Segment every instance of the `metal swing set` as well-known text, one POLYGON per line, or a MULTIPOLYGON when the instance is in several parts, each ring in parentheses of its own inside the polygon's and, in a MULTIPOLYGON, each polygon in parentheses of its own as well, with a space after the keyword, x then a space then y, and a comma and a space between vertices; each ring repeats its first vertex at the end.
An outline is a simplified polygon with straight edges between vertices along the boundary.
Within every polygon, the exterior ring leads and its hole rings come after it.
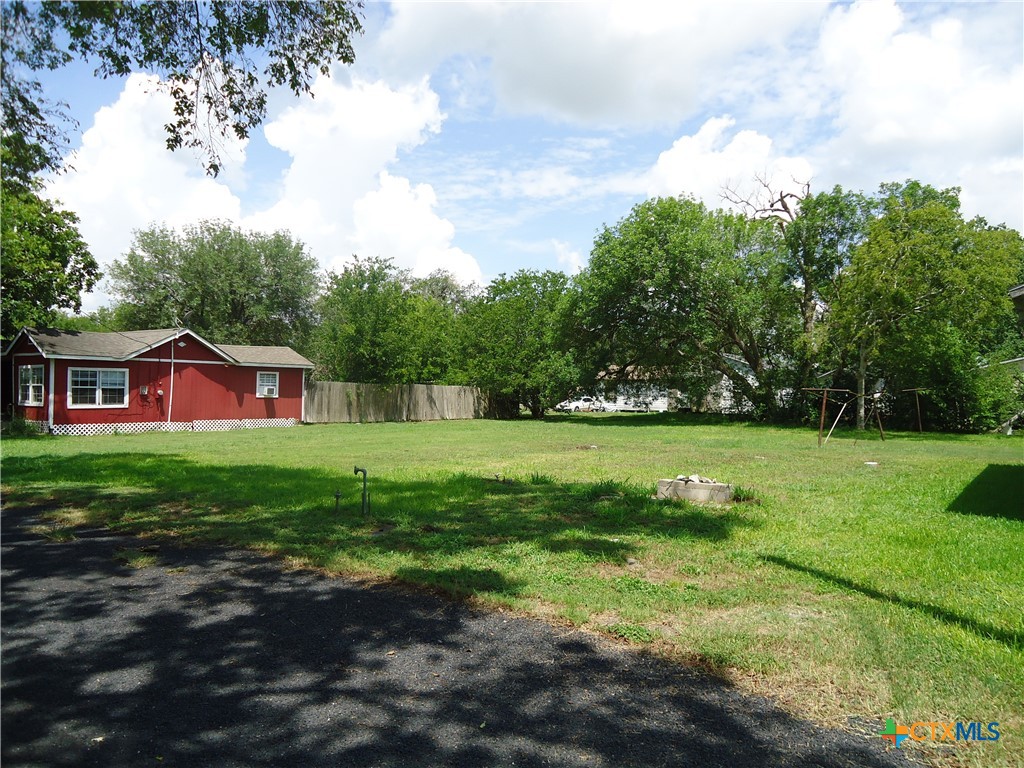
MULTIPOLYGON (((861 397, 850 390, 835 388, 825 387, 823 388, 803 388, 804 391, 821 393, 822 399, 819 423, 818 438, 818 448, 823 447, 828 441, 848 406, 861 397), (828 403, 829 393, 838 393, 852 395, 842 405, 838 414, 827 434, 823 439, 826 409, 828 403)), ((886 390, 882 389, 864 397, 870 399, 870 406, 865 418, 866 423, 871 420, 872 415, 875 416, 882 441, 886 441, 886 436, 882 421, 879 401, 886 390)), ((918 433, 923 432, 919 394, 927 391, 927 388, 919 387, 901 390, 901 392, 914 392, 918 427, 918 433)))

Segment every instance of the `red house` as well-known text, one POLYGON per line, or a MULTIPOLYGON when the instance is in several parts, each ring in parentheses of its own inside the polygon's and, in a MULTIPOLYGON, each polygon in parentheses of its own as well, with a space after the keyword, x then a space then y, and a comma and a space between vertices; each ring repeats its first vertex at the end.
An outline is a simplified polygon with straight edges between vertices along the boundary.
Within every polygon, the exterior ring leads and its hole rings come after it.
POLYGON ((57 435, 83 435, 143 432, 152 430, 195 431, 295 425, 304 415, 305 374, 314 364, 288 347, 214 345, 187 328, 122 332, 87 332, 22 329, 3 352, 10 369, 14 410, 28 420, 57 435))

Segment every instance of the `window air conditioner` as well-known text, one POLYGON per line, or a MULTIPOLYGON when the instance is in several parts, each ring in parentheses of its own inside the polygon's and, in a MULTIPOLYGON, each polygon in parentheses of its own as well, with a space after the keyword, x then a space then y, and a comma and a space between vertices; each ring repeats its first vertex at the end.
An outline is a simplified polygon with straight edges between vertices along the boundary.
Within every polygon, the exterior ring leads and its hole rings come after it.
POLYGON ((277 387, 273 386, 268 386, 264 388, 264 397, 277 397, 277 387))

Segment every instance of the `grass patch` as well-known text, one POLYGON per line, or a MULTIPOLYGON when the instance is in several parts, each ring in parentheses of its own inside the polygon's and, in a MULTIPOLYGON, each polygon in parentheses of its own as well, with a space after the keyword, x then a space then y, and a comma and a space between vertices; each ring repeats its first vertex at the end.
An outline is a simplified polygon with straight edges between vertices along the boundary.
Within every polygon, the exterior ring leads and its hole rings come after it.
POLYGON ((952 751, 963 765, 1012 765, 1024 762, 1024 531, 1021 500, 1024 483, 1024 441, 1018 437, 889 435, 839 431, 819 450, 814 431, 652 414, 560 416, 542 423, 450 422, 423 424, 332 425, 268 431, 4 440, 4 504, 48 507, 59 525, 82 524, 254 548, 322 569, 398 580, 464 598, 552 617, 653 647, 663 653, 713 668, 748 689, 775 696, 798 714, 840 724, 850 717, 913 721, 998 720, 1002 741, 952 751), (651 499, 657 479, 696 470, 739 488, 736 504, 706 507, 651 499), (368 467, 371 515, 361 513, 361 479, 352 476, 352 465, 368 467))
POLYGON ((123 548, 118 550, 114 554, 114 559, 118 564, 135 569, 148 568, 156 565, 158 561, 157 556, 150 551, 137 548, 123 548))
POLYGON ((607 626, 605 629, 607 633, 618 638, 641 644, 651 643, 655 638, 655 634, 649 629, 641 625, 625 623, 617 623, 607 626))
POLYGON ((70 525, 64 524, 54 524, 50 525, 43 524, 30 527, 29 531, 43 537, 47 540, 54 543, 65 543, 77 539, 75 528, 70 525))

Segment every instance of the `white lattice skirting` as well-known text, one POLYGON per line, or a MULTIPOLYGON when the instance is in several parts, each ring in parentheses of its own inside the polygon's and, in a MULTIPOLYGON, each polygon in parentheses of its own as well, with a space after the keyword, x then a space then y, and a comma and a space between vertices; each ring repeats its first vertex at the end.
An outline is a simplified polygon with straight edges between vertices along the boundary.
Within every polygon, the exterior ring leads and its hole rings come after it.
POLYGON ((222 431, 238 429, 251 429, 295 426, 298 422, 293 418, 274 418, 269 419, 201 420, 189 422, 157 422, 53 425, 52 434, 60 436, 88 436, 99 435, 132 434, 157 431, 173 432, 190 431, 222 431))

